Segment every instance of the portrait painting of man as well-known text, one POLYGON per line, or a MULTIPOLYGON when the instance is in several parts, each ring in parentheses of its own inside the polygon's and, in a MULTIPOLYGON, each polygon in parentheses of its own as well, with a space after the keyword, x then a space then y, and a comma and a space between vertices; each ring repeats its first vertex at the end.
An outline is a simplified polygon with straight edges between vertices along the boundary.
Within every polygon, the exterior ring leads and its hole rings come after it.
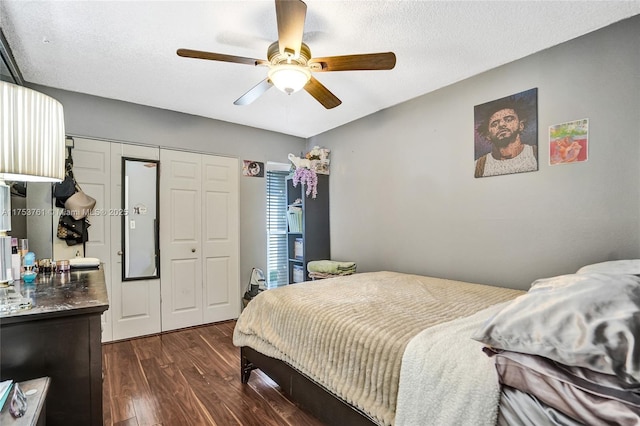
POLYGON ((474 107, 474 131, 475 167, 475 178, 534 171, 538 170, 537 98, 537 88, 529 90, 479 105, 474 107))

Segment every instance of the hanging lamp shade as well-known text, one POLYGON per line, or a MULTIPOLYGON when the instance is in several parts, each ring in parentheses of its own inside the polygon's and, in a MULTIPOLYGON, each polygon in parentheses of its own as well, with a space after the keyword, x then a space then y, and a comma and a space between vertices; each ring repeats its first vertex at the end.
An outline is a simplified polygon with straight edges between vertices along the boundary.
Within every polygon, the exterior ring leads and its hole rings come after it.
POLYGON ((59 102, 48 96, 25 87, 6 82, 0 80, 0 180, 59 182, 64 178, 65 146, 65 134, 63 108, 59 102))

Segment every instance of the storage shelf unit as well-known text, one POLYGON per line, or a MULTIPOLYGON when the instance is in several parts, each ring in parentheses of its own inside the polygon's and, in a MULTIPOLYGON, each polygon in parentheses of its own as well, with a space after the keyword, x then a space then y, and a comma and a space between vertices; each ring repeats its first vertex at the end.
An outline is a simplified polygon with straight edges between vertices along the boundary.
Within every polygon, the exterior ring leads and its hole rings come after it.
POLYGON ((308 280, 307 265, 308 261, 330 259, 330 236, 329 213, 329 175, 318 174, 318 192, 316 198, 306 196, 306 188, 305 184, 298 184, 295 188, 291 177, 287 178, 287 205, 300 208, 302 213, 301 220, 301 232, 287 232, 288 274, 288 283, 294 283, 294 269, 301 267, 304 281, 308 280), (302 240, 302 257, 295 256, 296 239, 302 240))

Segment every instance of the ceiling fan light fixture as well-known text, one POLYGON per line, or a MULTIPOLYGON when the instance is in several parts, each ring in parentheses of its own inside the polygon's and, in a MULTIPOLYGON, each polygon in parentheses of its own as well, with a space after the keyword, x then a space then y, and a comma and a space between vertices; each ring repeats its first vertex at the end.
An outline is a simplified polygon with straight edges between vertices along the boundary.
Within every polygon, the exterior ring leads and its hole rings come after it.
POLYGON ((290 94, 297 92, 303 88, 311 78, 311 73, 308 68, 299 65, 289 64, 281 64, 271 67, 268 73, 268 76, 272 83, 280 90, 285 93, 290 94))
POLYGON ((331 56, 313 58, 309 46, 303 42, 304 27, 307 5, 301 0, 275 0, 278 40, 271 43, 267 49, 267 60, 243 57, 218 53, 186 49, 178 49, 177 54, 182 57, 193 58, 258 66, 269 66, 268 76, 234 101, 234 105, 249 105, 274 85, 284 93, 291 94, 303 89, 326 109, 333 109, 343 103, 332 92, 319 81, 311 76, 311 72, 380 70, 389 70, 395 67, 396 57, 393 52, 331 56))

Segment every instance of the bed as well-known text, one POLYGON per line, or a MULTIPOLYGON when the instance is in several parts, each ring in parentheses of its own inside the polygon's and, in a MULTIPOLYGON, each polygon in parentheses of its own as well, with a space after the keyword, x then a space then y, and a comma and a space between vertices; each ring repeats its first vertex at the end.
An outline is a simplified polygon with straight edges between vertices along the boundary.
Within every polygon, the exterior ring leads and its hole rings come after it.
MULTIPOLYGON (((241 349, 241 376, 244 383, 248 382, 252 369, 259 368, 280 385, 283 391, 326 424, 344 425, 487 424, 528 424, 541 416, 558 424, 581 424, 562 421, 562 413, 548 404, 549 398, 537 399, 526 386, 520 386, 512 376, 530 361, 508 358, 512 351, 500 342, 502 329, 494 321, 504 321, 503 311, 509 312, 508 320, 514 319, 514 304, 520 303, 519 309, 526 311, 526 300, 530 292, 394 272, 372 272, 298 284, 262 292, 242 312, 235 327, 233 341, 241 349)), ((629 421, 638 405, 622 416, 629 421)))

